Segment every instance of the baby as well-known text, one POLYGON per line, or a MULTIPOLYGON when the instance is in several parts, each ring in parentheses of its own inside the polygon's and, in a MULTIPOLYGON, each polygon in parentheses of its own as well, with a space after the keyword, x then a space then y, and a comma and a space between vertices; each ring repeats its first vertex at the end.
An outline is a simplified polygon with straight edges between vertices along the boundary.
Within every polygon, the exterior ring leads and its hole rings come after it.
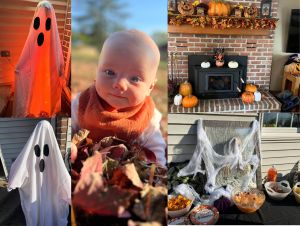
POLYGON ((96 83, 78 95, 72 102, 72 129, 76 133, 81 127, 90 131, 90 136, 93 140, 98 141, 104 137, 109 136, 116 136, 129 142, 136 141, 144 147, 152 151, 156 156, 157 162, 163 166, 166 164, 165 151, 166 145, 160 131, 160 126, 161 114, 156 108, 150 94, 156 82, 156 75, 160 59, 160 53, 158 47, 150 37, 144 33, 136 30, 128 30, 114 33, 105 41, 100 54, 96 79, 96 83))

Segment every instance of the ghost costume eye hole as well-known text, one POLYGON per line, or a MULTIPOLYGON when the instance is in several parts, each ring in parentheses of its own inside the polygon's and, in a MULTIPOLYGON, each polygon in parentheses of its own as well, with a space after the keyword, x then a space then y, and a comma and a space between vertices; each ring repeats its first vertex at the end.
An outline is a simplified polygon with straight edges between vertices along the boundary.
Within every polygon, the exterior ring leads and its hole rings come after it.
POLYGON ((41 150, 40 149, 39 145, 35 145, 34 150, 36 156, 39 157, 40 157, 41 150))
POLYGON ((51 18, 47 18, 46 22, 46 26, 45 27, 47 31, 49 31, 51 27, 51 18))
POLYGON ((48 156, 49 154, 49 148, 48 144, 45 144, 44 147, 43 152, 45 156, 48 156))
POLYGON ((36 31, 39 27, 40 25, 40 19, 41 18, 37 17, 34 19, 34 23, 33 26, 36 31))

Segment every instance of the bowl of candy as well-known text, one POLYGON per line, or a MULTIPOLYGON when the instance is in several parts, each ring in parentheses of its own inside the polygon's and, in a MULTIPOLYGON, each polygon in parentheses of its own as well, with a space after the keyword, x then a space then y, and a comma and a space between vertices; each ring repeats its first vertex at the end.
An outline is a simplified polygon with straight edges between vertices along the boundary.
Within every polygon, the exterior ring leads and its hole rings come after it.
POLYGON ((297 202, 300 204, 300 182, 298 182, 294 185, 293 190, 293 192, 297 202))
POLYGON ((280 182, 266 182, 265 185, 266 192, 268 193, 269 197, 275 200, 283 200, 292 190, 290 187, 289 182, 285 180, 284 180, 280 182))
POLYGON ((246 189, 242 189, 244 190, 238 189, 233 190, 232 195, 232 200, 239 210, 245 213, 250 213, 254 212, 260 208, 263 204, 265 201, 265 196, 263 192, 255 188, 250 188, 246 189))
POLYGON ((180 194, 176 195, 168 195, 168 215, 172 218, 176 218, 184 215, 189 212, 194 200, 194 197, 186 197, 180 194))

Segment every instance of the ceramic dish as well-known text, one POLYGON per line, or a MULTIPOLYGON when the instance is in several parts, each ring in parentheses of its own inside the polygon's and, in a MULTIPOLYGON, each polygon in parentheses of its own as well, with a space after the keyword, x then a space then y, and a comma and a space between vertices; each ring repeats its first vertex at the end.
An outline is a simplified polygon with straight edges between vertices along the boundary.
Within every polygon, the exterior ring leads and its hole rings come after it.
POLYGON ((234 203, 238 208, 240 210, 245 213, 250 213, 254 212, 260 208, 263 204, 265 201, 265 196, 263 192, 255 188, 249 188, 245 190, 243 190, 235 189, 232 193, 232 200, 234 203))
MULTIPOLYGON (((172 210, 174 211, 168 210, 168 215, 172 218, 178 218, 188 213, 193 203, 194 199, 194 197, 185 197, 192 201, 190 202, 191 203, 184 208, 179 210, 172 210)), ((168 200, 172 199, 170 198, 174 198, 177 196, 175 195, 168 195, 168 200)))
POLYGON ((300 204, 300 182, 298 182, 294 185, 293 190, 293 192, 297 202, 300 204))
POLYGON ((218 221, 219 217, 219 213, 217 209, 215 207, 208 205, 201 205, 197 206, 191 211, 190 216, 190 221, 195 225, 210 225, 214 224, 218 221))
POLYGON ((284 180, 285 181, 277 182, 266 182, 265 184, 265 188, 270 198, 276 200, 283 200, 292 190, 289 185, 288 181, 284 180))

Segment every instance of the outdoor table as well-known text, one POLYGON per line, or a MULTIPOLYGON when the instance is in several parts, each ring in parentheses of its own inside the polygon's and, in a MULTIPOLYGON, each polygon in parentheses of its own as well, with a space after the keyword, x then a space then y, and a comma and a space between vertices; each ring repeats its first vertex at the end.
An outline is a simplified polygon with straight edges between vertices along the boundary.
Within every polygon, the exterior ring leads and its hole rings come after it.
POLYGON ((277 224, 285 225, 290 224, 294 224, 300 225, 300 204, 296 202, 293 192, 284 199, 280 201, 276 201, 269 198, 267 193, 265 192, 266 197, 266 201, 260 209, 253 213, 249 213, 247 214, 240 211, 235 205, 230 208, 226 214, 221 214, 217 224, 221 225, 222 224, 233 224, 237 225, 238 224, 266 224, 279 225, 277 224))

